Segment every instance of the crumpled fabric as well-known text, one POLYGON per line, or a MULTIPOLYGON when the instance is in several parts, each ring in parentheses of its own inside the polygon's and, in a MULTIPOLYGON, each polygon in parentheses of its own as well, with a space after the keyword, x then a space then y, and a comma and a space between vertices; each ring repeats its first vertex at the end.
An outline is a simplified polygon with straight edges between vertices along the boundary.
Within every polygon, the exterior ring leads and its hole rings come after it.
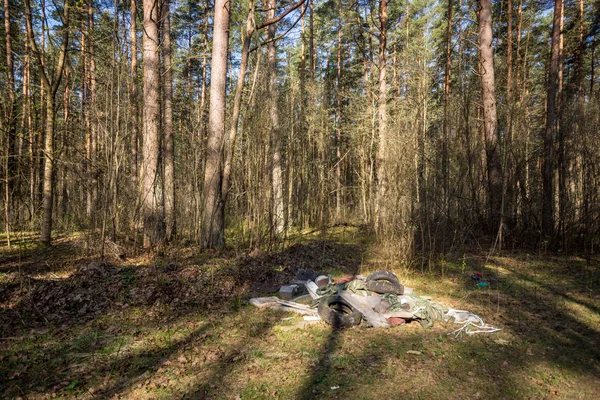
POLYGON ((401 301, 400 297, 398 295, 390 293, 382 294, 382 304, 384 300, 387 304, 388 302, 389 306, 385 311, 391 312, 398 311, 410 311, 410 304, 401 301))
POLYGON ((344 284, 340 284, 333 282, 331 282, 326 285, 318 288, 316 291, 316 293, 319 297, 312 302, 311 305, 313 307, 317 307, 319 303, 322 298, 327 297, 333 296, 338 294, 344 290, 344 284))
POLYGON ((333 282, 331 282, 326 285, 318 288, 316 291, 317 295, 321 297, 327 297, 332 296, 338 294, 342 289, 343 291, 343 284, 337 284, 333 282))
POLYGON ((371 291, 367 288, 366 283, 365 281, 358 279, 356 279, 346 284, 346 289, 352 292, 357 295, 364 296, 369 296, 371 295, 371 291))
POLYGON ((393 294, 383 294, 383 299, 388 302, 390 306, 387 311, 389 312, 398 311, 408 311, 413 313, 414 319, 418 320, 424 329, 433 327, 435 321, 446 322, 448 309, 428 299, 420 297, 415 294, 404 295, 414 300, 413 305, 406 302, 402 303, 400 296, 393 294))

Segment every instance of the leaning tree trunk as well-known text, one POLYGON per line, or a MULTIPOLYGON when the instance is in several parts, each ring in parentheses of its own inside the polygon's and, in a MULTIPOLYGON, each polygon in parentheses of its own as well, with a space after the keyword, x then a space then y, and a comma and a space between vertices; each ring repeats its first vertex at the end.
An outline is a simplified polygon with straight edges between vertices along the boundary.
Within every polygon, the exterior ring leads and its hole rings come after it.
POLYGON ((143 158, 141 175, 140 194, 142 209, 144 232, 144 247, 150 247, 160 245, 164 242, 164 220, 161 210, 161 193, 159 193, 159 169, 160 143, 159 131, 160 113, 159 94, 160 76, 159 72, 158 23, 158 6, 156 0, 144 0, 143 5, 144 9, 143 60, 143 89, 144 105, 143 128, 143 158))
POLYGON ((495 93, 495 79, 492 40, 493 42, 491 0, 480 0, 479 23, 479 44, 481 60, 481 74, 480 79, 482 98, 486 163, 487 167, 488 188, 487 192, 488 202, 488 220, 490 231, 497 229, 501 221, 503 188, 502 168, 498 138, 496 133, 497 117, 495 93))
POLYGON ((215 6, 213 43, 211 70, 209 121, 208 129, 209 134, 206 152, 206 164, 204 176, 204 207, 201 228, 201 248, 221 249, 225 246, 224 231, 224 209, 221 195, 222 165, 222 151, 225 135, 226 80, 227 76, 227 64, 229 29, 229 2, 225 0, 216 0, 215 6))

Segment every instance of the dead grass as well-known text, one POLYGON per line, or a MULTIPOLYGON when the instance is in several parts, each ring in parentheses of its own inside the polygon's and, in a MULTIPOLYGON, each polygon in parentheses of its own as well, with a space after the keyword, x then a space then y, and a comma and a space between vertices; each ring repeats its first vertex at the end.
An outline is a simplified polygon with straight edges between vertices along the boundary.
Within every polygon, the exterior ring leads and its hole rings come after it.
POLYGON ((0 398, 132 398, 298 399, 327 398, 377 399, 394 398, 453 399, 476 398, 572 398, 595 399, 600 382, 600 309, 598 264, 589 265, 577 258, 540 257, 521 253, 487 259, 482 254, 448 255, 439 259, 430 272, 415 271, 391 260, 383 260, 380 251, 368 247, 371 242, 358 230, 346 227, 331 233, 337 241, 312 240, 304 234, 301 245, 292 245, 278 252, 249 254, 233 251, 220 254, 198 254, 194 248, 171 249, 162 257, 142 256, 119 263, 115 293, 104 306, 79 316, 68 314, 46 321, 14 297, 24 279, 34 279, 33 288, 53 280, 52 285, 76 285, 82 267, 90 262, 67 239, 47 256, 33 246, 18 257, 6 250, 0 250, 0 372, 0 398), (439 325, 428 331, 415 324, 385 330, 358 328, 335 332, 322 323, 298 327, 297 320, 278 312, 262 311, 247 305, 246 300, 254 291, 289 280, 292 269, 309 267, 339 273, 367 273, 379 268, 384 261, 398 274, 406 285, 448 306, 475 311, 489 323, 504 329, 498 334, 454 339, 446 334, 454 327, 439 325), (469 277, 475 271, 498 280, 489 288, 478 288, 469 277), (152 294, 140 300, 134 294, 150 290, 152 294))

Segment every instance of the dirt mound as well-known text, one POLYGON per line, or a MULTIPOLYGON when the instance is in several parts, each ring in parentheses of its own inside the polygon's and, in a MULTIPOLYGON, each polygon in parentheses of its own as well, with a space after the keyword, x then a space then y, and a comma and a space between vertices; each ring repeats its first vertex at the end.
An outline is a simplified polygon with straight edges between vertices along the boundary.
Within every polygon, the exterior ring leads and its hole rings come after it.
POLYGON ((280 286, 287 283, 294 278, 304 279, 307 271, 318 273, 340 270, 345 272, 356 273, 359 265, 356 257, 352 257, 352 249, 340 245, 322 241, 305 244, 296 244, 278 253, 265 253, 245 256, 238 261, 238 277, 243 281, 252 281, 255 286, 260 285, 280 286))
POLYGON ((235 294, 239 294, 235 279, 220 270, 214 271, 210 267, 194 265, 180 266, 170 264, 163 268, 145 267, 139 268, 135 274, 135 285, 126 294, 126 302, 131 305, 166 305, 177 306, 181 305, 194 306, 206 306, 219 301, 226 300, 235 294))
POLYGON ((16 325, 31 327, 48 324, 60 324, 70 321, 91 317, 112 307, 164 305, 174 307, 200 307, 211 309, 225 306, 232 299, 238 299, 255 292, 276 291, 282 285, 303 276, 302 272, 309 271, 313 273, 335 269, 346 270, 353 267, 348 265, 348 250, 326 242, 315 242, 307 244, 297 244, 277 253, 262 253, 242 256, 236 259, 226 258, 213 258, 205 265, 180 265, 172 263, 162 266, 119 267, 107 262, 94 261, 81 266, 67 279, 37 279, 30 277, 14 276, 0 286, 0 329, 7 330, 16 325))

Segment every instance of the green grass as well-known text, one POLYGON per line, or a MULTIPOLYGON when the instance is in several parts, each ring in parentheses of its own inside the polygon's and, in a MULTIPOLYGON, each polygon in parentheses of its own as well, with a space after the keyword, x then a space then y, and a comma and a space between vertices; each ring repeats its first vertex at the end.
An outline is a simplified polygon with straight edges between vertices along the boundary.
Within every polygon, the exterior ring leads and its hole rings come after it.
MULTIPOLYGON (((296 327, 301 318, 273 311, 262 311, 247 305, 242 294, 215 300, 215 307, 125 306, 115 305, 92 318, 2 333, 0 343, 0 398, 41 398, 55 393, 59 398, 143 398, 288 399, 375 399, 390 398, 431 399, 572 398, 595 399, 600 385, 600 307, 598 266, 575 258, 540 257, 516 253, 486 259, 484 254, 467 254, 443 256, 423 273, 396 263, 396 271, 403 283, 447 306, 474 311, 491 324, 503 328, 498 334, 456 338, 447 335, 455 326, 440 324, 427 331, 415 323, 387 330, 359 327, 337 332, 322 323, 296 327), (469 277, 474 271, 499 280, 497 286, 479 289, 469 277)), ((357 230, 331 233, 343 246, 341 255, 324 254, 342 263, 359 256, 360 260, 351 272, 368 273, 381 267, 379 250, 357 230)), ((121 274, 127 290, 141 283, 134 272, 142 262, 132 262, 121 274)), ((228 265, 220 272, 235 271, 235 257, 224 256, 216 265, 228 265)), ((200 256, 188 253, 176 261, 182 265, 196 263, 200 256)), ((2 271, 5 264, 0 264, 0 284, 13 276, 2 271)), ((331 269, 338 275, 350 272, 343 266, 331 269)), ((23 260, 32 270, 39 271, 30 259, 23 260)))

